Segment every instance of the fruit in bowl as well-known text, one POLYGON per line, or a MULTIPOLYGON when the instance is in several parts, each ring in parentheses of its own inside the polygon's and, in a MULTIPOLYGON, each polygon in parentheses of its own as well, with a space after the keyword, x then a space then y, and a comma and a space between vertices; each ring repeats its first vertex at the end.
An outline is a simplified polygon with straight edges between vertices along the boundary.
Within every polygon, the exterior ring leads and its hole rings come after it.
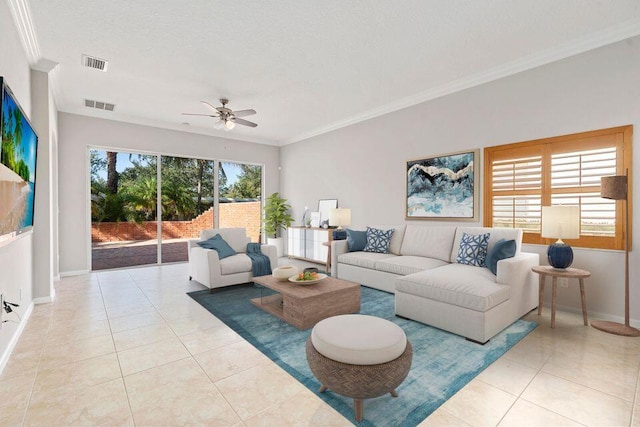
POLYGON ((299 281, 304 281, 317 280, 318 278, 318 273, 316 272, 302 272, 304 273, 299 273, 299 274, 296 280, 299 281))

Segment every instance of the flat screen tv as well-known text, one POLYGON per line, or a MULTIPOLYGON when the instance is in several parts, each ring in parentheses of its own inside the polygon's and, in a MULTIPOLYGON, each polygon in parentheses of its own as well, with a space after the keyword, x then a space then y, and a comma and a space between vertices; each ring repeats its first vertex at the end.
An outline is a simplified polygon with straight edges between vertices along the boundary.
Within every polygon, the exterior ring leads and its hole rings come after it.
POLYGON ((32 126, 4 78, 0 77, 0 99, 1 103, 0 118, 1 147, 0 154, 0 236, 23 233, 30 230, 33 226, 36 171, 36 158, 38 138, 32 126))

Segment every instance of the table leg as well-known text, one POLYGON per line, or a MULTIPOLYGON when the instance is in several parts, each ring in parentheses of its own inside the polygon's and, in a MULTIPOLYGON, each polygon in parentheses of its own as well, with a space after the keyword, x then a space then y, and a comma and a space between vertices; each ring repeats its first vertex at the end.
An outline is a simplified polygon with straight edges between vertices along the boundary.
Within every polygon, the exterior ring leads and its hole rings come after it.
POLYGON ((539 298, 538 311, 538 315, 542 315, 542 308, 543 300, 546 275, 539 273, 539 298))
POLYGON ((583 320, 584 325, 587 326, 588 324, 587 314, 586 303, 586 299, 584 287, 584 282, 583 278, 579 278, 579 281, 580 289, 582 306, 583 320))
POLYGON ((331 247, 329 244, 328 248, 328 252, 326 264, 326 273, 329 274, 331 269, 331 247))
POLYGON ((556 307, 557 281, 557 277, 553 275, 552 282, 552 297, 551 318, 551 328, 555 328, 555 317, 556 307))

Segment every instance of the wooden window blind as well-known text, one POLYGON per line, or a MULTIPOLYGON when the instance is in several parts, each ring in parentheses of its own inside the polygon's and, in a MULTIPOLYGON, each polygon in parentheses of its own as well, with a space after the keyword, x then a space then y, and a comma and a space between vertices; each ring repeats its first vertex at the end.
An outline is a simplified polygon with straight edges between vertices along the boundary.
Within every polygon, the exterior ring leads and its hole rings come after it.
POLYGON ((492 227, 522 228, 524 232, 523 242, 530 243, 550 244, 552 240, 541 238, 541 207, 551 205, 572 205, 581 207, 580 239, 566 241, 573 246, 610 249, 623 249, 623 202, 600 198, 600 178, 604 176, 629 174, 629 203, 631 213, 631 148, 632 126, 614 128, 485 148, 484 225, 492 227))

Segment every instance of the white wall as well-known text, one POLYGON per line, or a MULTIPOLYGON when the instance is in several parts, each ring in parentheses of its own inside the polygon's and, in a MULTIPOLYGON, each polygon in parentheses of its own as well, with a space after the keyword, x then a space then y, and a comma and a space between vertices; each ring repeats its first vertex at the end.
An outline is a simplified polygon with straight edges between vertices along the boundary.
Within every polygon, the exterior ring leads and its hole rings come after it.
MULTIPOLYGON (((21 304, 17 311, 23 317, 32 299, 33 273, 33 258, 32 254, 33 242, 33 234, 29 233, 14 240, 0 242, 0 293, 5 293, 7 300, 21 304)), ((7 3, 3 1, 0 5, 0 76, 4 77, 14 93, 26 114, 31 115, 31 99, 30 68, 8 8, 7 3)), ((5 323, 0 330, 0 372, 8 355, 8 350, 11 342, 15 340, 18 328, 18 323, 5 323)), ((14 314, 6 319, 18 320, 14 314)))
MULTIPOLYGON (((454 94, 284 147, 281 153, 281 192, 294 208, 294 217, 299 221, 304 206, 316 206, 319 198, 339 198, 339 206, 352 208, 352 224, 395 224, 404 222, 405 191, 405 161, 414 158, 630 124, 635 126, 636 142, 640 133, 640 38, 635 38, 454 94)), ((586 281, 587 305, 592 314, 612 318, 623 316, 623 256, 621 252, 576 249, 574 267, 589 269, 594 275, 586 281)), ((631 318, 640 320, 639 250, 631 253, 631 318)), ((577 287, 572 285, 567 289, 559 288, 559 305, 579 311, 580 301, 577 287)), ((636 213, 633 218, 635 233, 632 246, 640 249, 640 220, 636 213)), ((633 198, 640 202, 640 172, 637 166, 634 180, 633 198)), ((525 245, 524 250, 545 254, 545 246, 525 245)), ((640 149, 633 154, 635 164, 640 165, 640 149)), ((443 223, 423 221, 426 226, 443 223)))
POLYGON ((265 195, 279 190, 279 147, 265 145, 176 131, 64 113, 58 113, 59 209, 59 232, 60 272, 66 274, 84 271, 90 269, 89 249, 87 197, 89 178, 87 146, 108 147, 125 151, 141 151, 188 157, 255 163, 264 165, 265 183, 265 195))

